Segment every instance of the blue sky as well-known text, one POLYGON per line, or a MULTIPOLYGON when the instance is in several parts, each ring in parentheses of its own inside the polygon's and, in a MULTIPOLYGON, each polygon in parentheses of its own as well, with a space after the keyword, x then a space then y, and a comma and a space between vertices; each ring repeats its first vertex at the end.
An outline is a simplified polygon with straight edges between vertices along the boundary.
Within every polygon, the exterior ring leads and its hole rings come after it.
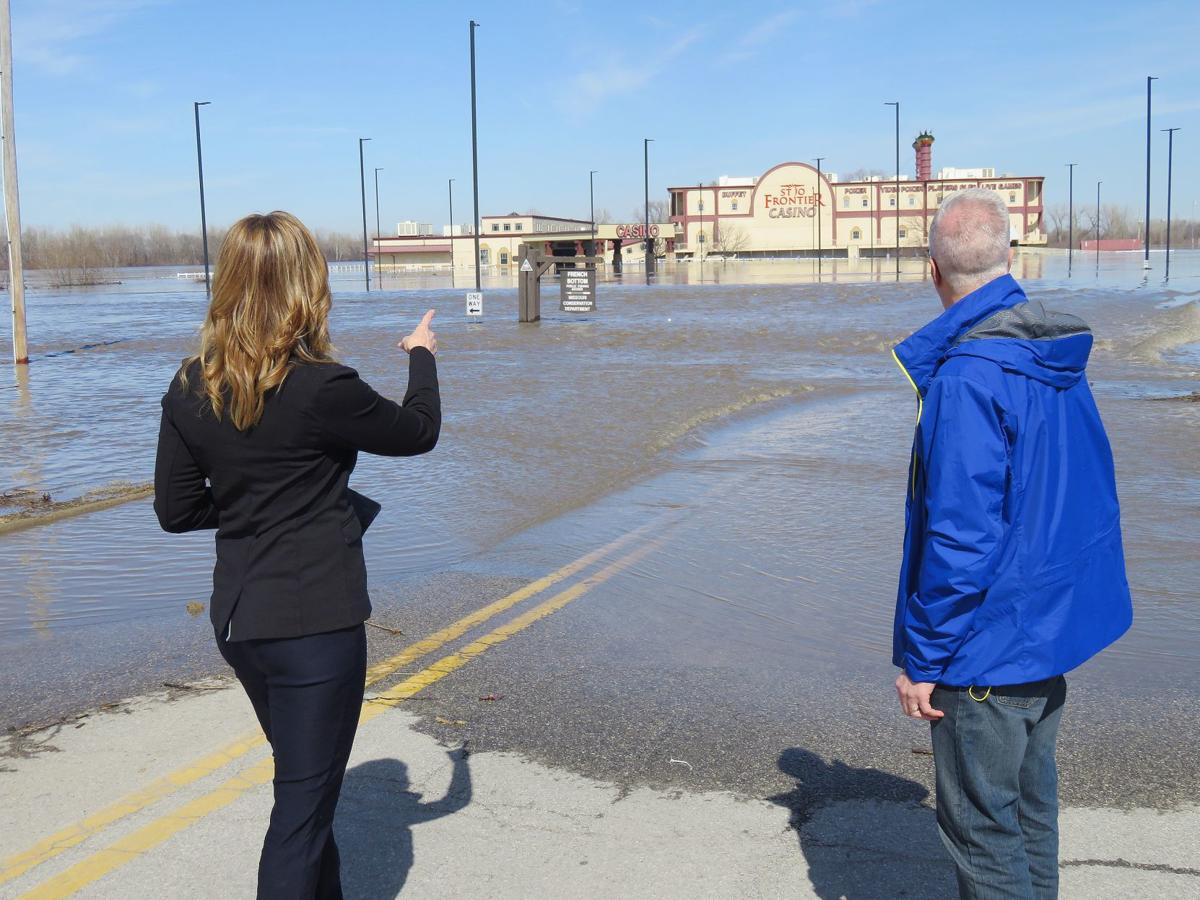
POLYGON ((901 170, 912 172, 912 137, 926 127, 935 134, 934 166, 990 166, 1014 174, 1047 176, 1047 203, 1066 202, 1066 162, 1076 161, 1076 201, 1089 203, 1101 178, 1107 199, 1141 209, 1144 185, 1145 75, 1155 75, 1153 216, 1165 211, 1166 136, 1157 129, 1176 125, 1175 211, 1188 216, 1200 194, 1200 4, 1107 2, 982 4, 850 0, 838 3, 618 2, 319 2, 262 0, 13 0, 17 132, 24 222, 29 225, 152 223, 198 228, 192 100, 212 100, 202 111, 209 222, 225 225, 246 212, 285 207, 316 228, 360 228, 357 137, 367 137, 367 172, 380 165, 382 220, 446 221, 446 179, 454 177, 456 221, 470 219, 470 143, 467 21, 477 18, 481 213, 523 210, 587 217, 588 169, 596 169, 597 206, 624 220, 642 200, 642 137, 651 137, 651 197, 672 185, 761 172, 781 161, 825 156, 824 168, 837 172, 894 166, 892 99, 901 100, 901 170))

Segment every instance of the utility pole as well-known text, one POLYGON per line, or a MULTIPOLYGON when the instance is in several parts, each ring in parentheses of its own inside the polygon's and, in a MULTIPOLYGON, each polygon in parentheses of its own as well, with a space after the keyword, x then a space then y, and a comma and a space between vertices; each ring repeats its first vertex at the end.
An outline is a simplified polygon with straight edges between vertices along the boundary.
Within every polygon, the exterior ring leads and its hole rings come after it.
POLYGON ((0 0, 0 104, 2 108, 3 174, 4 198, 8 243, 9 270, 10 274, 9 285, 12 307, 14 364, 23 365, 29 364, 25 313, 21 232, 13 104, 13 87, 10 0, 0 0))
POLYGON ((1165 248, 1166 255, 1165 270, 1165 278, 1169 279, 1170 259, 1171 209, 1172 175, 1173 133, 1181 129, 1178 127, 1163 129, 1168 135, 1168 167, 1167 190, 1167 202, 1165 248))
POLYGON ((1147 96, 1146 141, 1146 176, 1144 254, 1143 269, 1150 269, 1149 257, 1150 205, 1151 169, 1151 95, 1152 81, 1158 78, 1153 76, 1147 76, 1146 86, 1147 96))
POLYGON ((211 101, 194 101, 194 108, 200 202, 202 229, 202 241, 205 277, 206 298, 211 298, 210 265, 207 235, 202 156, 199 108, 204 105, 209 105, 211 101))
POLYGON ((359 138, 360 166, 360 187, 362 207, 362 222, 364 265, 366 292, 370 292, 370 262, 368 248, 368 239, 365 190, 364 143, 372 138, 359 138))
POLYGON ((825 158, 819 157, 815 159, 817 165, 816 169, 817 173, 817 192, 816 217, 818 274, 819 280, 822 273, 822 253, 823 249, 822 245, 821 226, 821 203, 823 195, 821 180, 821 163, 825 158))
POLYGON ((1078 164, 1074 163, 1066 164, 1069 170, 1069 203, 1068 226, 1068 275, 1070 278, 1073 260, 1073 169, 1078 164))
POLYGON ((378 172, 383 170, 383 167, 374 167, 374 174, 375 209, 376 217, 376 228, 374 246, 376 253, 376 257, 377 271, 378 280, 381 288, 382 276, 380 266, 380 222, 379 199, 379 183, 378 172))
POLYGON ((476 292, 481 292, 480 251, 480 225, 478 179, 477 124, 476 75, 475 52, 475 29, 480 26, 472 19, 469 24, 470 44, 471 119, 472 137, 472 164, 474 207, 474 263, 476 292))
POLYGON ((900 280, 900 160, 899 125, 899 115, 900 103, 896 101, 890 101, 883 104, 895 106, 895 164, 896 168, 895 189, 895 209, 896 213, 895 220, 896 242, 895 246, 896 258, 896 280, 900 280))

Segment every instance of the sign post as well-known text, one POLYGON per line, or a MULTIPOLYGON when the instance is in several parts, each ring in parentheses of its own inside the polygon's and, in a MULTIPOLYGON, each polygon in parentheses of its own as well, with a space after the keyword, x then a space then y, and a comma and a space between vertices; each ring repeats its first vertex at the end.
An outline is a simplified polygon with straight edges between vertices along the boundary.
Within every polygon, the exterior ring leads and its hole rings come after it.
POLYGON ((475 291, 466 293, 466 316, 470 318, 482 318, 483 312, 483 292, 475 291))
POLYGON ((594 312, 596 308, 596 269, 590 268, 582 268, 564 269, 560 279, 560 310, 565 312, 580 313, 594 312))

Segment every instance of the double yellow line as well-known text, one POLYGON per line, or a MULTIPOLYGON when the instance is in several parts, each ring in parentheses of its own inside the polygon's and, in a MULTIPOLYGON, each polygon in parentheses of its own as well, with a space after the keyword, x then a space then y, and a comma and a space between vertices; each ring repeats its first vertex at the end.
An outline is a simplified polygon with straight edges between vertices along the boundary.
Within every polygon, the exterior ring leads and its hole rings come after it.
MULTIPOLYGON (((66 897, 170 838, 205 816, 229 804, 251 788, 271 780, 274 760, 268 756, 206 793, 113 843, 22 895, 29 898, 66 897)), ((150 785, 53 834, 0 864, 0 884, 8 882, 96 835, 100 831, 230 764, 266 743, 261 734, 248 735, 195 762, 159 778, 150 785)), ((657 542, 641 543, 630 552, 586 578, 375 697, 365 700, 360 716, 360 725, 450 674, 489 649, 553 613, 630 566, 655 549, 657 542)), ((367 669, 366 685, 370 686, 465 634, 475 627, 579 573, 638 539, 652 526, 647 524, 474 612, 367 669)))

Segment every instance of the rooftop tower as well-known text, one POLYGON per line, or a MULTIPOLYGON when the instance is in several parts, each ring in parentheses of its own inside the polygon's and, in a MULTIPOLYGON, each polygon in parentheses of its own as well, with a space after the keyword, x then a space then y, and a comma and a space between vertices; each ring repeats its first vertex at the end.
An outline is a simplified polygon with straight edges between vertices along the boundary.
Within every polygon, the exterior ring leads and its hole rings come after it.
POLYGON ((915 151, 916 175, 917 181, 929 181, 932 176, 932 145, 934 141, 933 135, 926 130, 917 136, 912 146, 915 151))

